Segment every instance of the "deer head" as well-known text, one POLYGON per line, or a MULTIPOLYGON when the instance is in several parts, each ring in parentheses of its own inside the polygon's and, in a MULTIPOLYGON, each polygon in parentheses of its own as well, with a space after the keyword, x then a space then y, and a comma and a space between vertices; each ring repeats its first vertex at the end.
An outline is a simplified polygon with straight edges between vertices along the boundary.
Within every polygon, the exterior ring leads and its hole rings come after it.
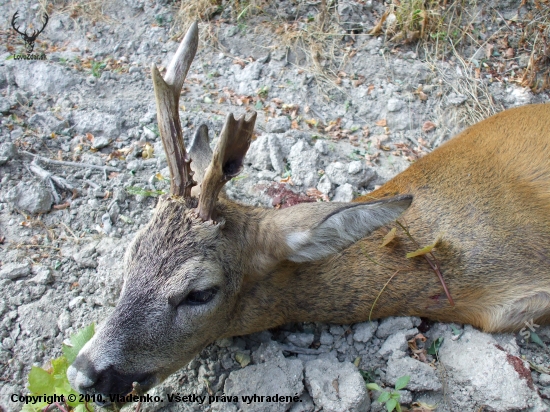
POLYGON ((316 262, 319 268, 323 266, 323 259, 329 259, 376 228, 394 219, 411 204, 411 196, 402 196, 377 202, 348 204, 342 203, 304 204, 281 210, 257 208, 238 204, 219 196, 225 183, 240 172, 253 132, 256 114, 235 120, 232 114, 228 115, 213 154, 208 146, 206 125, 199 127, 188 154, 184 148, 178 112, 179 94, 198 45, 198 28, 196 22, 190 28, 177 51, 163 79, 153 63, 152 70, 157 106, 159 129, 167 156, 171 177, 170 194, 160 198, 153 217, 147 226, 137 234, 126 254, 124 283, 118 305, 93 338, 82 350, 67 373, 73 387, 83 393, 128 394, 137 383, 142 390, 150 388, 187 363, 208 344, 222 337, 249 333, 282 324, 293 318, 284 302, 287 292, 279 293, 275 274, 289 275, 304 266, 302 262, 316 262), (191 170, 191 158, 197 174, 191 170), (198 188, 198 199, 192 192, 198 188), (201 183, 197 187, 194 177, 201 183))
POLYGON ((48 14, 44 12, 43 18, 43 25, 41 29, 37 30, 33 30, 32 35, 28 35, 26 31, 22 32, 18 29, 20 28, 15 26, 18 15, 18 11, 12 16, 12 26, 15 31, 21 35, 25 43, 25 47, 28 54, 32 53, 34 48, 34 44, 38 36, 45 28, 48 22, 49 18, 48 14))

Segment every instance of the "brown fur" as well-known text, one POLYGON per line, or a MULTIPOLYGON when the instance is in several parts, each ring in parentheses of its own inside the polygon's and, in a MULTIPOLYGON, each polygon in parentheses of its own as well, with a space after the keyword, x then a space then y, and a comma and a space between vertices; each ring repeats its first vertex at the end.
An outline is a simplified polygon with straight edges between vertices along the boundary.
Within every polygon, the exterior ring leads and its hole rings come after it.
POLYGON ((413 204, 399 220, 407 226, 414 239, 423 246, 440 239, 434 253, 440 264, 443 277, 457 306, 451 307, 435 274, 423 258, 406 259, 406 253, 418 249, 403 232, 387 247, 378 247, 390 227, 382 228, 339 254, 319 262, 300 264, 282 262, 267 276, 245 280, 239 299, 239 309, 227 335, 247 333, 291 321, 314 321, 349 323, 367 320, 376 297, 388 279, 398 271, 381 295, 373 311, 373 318, 400 315, 422 316, 441 321, 469 323, 487 331, 518 330, 532 317, 546 320, 550 314, 550 105, 534 105, 509 110, 475 125, 416 163, 379 189, 354 201, 367 201, 402 194, 413 194, 413 204))

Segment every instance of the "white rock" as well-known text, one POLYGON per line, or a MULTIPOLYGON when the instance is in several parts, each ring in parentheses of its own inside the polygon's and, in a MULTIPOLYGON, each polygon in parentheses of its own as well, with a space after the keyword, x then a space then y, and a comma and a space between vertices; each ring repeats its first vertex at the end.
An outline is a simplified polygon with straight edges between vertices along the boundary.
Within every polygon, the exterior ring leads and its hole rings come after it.
POLYGON ((325 412, 339 412, 343 411, 356 412, 363 412, 369 410, 370 404, 370 399, 366 389, 365 382, 355 366, 349 362, 344 362, 340 363, 337 359, 331 358, 319 359, 306 362, 305 369, 305 379, 306 385, 310 394, 313 398, 317 410, 321 409, 325 412))

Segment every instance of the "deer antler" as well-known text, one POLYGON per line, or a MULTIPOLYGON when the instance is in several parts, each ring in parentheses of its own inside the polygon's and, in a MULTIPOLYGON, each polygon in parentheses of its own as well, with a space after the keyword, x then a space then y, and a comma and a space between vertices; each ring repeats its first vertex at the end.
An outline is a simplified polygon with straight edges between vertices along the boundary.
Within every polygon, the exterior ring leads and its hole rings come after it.
POLYGON ((43 27, 39 30, 33 30, 33 35, 29 36, 26 31, 24 32, 19 31, 19 27, 15 27, 15 23, 18 17, 18 11, 16 11, 12 18, 12 26, 16 32, 23 36, 25 41, 32 41, 36 40, 37 36, 44 30, 49 20, 49 17, 47 13, 44 13, 44 18, 43 27))
POLYGON ((23 36, 26 36, 26 32, 23 32, 19 31, 19 27, 16 27, 15 24, 16 21, 18 16, 18 11, 16 11, 12 18, 12 26, 14 30, 18 33, 23 36))
POLYGON ((40 30, 36 31, 33 31, 33 35, 29 37, 33 40, 35 40, 38 35, 44 30, 49 20, 49 17, 47 13, 44 13, 44 19, 43 26, 40 30))
POLYGON ((184 147, 179 112, 179 99, 184 81, 197 50, 198 44, 198 25, 194 21, 177 50, 168 68, 164 80, 155 64, 152 64, 152 76, 157 106, 157 117, 159 129, 166 155, 171 176, 170 194, 174 196, 191 197, 191 189, 196 183, 192 177, 194 173, 191 169, 190 164, 191 160, 184 147))
POLYGON ((234 119, 233 114, 228 114, 213 154, 212 159, 205 173, 205 177, 201 186, 201 193, 199 197, 198 214, 204 221, 211 220, 218 195, 220 191, 227 181, 236 176, 241 172, 243 165, 243 161, 250 144, 257 114, 255 111, 249 120, 245 120, 245 115, 241 116, 238 120, 234 119))

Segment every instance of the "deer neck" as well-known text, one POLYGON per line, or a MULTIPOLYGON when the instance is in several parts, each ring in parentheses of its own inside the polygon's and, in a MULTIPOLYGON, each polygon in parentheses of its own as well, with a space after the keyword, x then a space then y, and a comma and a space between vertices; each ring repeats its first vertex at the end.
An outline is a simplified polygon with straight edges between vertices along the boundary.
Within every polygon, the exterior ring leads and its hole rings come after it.
POLYGON ((262 276, 245 280, 232 317, 235 321, 227 335, 246 334, 287 323, 310 321, 333 323, 355 323, 383 317, 419 315, 426 312, 426 307, 431 305, 435 308, 449 306, 437 277, 424 259, 406 259, 406 253, 416 249, 416 245, 404 235, 396 237, 389 245, 381 248, 384 236, 391 228, 385 226, 342 252, 320 261, 305 263, 282 262, 262 276))

